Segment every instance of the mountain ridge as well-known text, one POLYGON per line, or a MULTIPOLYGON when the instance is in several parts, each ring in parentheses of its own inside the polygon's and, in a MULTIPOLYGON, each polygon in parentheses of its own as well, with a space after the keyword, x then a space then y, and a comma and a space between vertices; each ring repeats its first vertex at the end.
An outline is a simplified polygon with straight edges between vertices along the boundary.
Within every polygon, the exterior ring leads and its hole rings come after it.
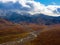
POLYGON ((12 22, 14 23, 18 23, 23 22, 30 23, 43 24, 49 25, 52 24, 59 24, 60 22, 60 17, 55 17, 49 16, 42 14, 32 15, 28 14, 24 14, 22 15, 14 12, 13 14, 12 12, 12 14, 8 16, 4 16, 4 18, 2 15, 2 18, 12 22))
MULTIPOLYGON (((9 21, 10 21, 14 23, 18 23, 22 22, 31 23, 43 24, 48 25, 52 24, 56 24, 60 23, 60 16, 57 17, 51 16, 41 13, 37 14, 39 13, 33 14, 33 15, 28 12, 31 10, 26 7, 22 7, 24 6, 20 5, 18 1, 14 3, 12 2, 4 3, 0 2, 0 17, 9 21)), ((60 11, 60 8, 56 9, 59 11, 60 11)), ((56 11, 55 10, 55 12, 56 12, 56 11)))

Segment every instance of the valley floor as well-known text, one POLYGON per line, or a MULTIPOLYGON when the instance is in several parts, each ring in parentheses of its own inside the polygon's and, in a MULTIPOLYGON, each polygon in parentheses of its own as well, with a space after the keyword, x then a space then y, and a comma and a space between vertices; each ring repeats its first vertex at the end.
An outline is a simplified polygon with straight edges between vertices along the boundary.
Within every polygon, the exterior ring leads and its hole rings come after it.
POLYGON ((46 25, 34 24, 30 23, 30 24, 23 23, 25 24, 16 24, 5 22, 1 23, 0 21, 0 45, 38 45, 36 44, 41 45, 45 45, 43 44, 47 45, 48 44, 49 45, 49 43, 52 45, 53 44, 54 45, 56 43, 53 41, 54 40, 58 42, 55 42, 59 44, 60 44, 59 41, 60 43, 60 24, 52 25, 46 25), (49 40, 52 41, 50 43, 49 40), (49 39, 51 39, 53 40, 51 40, 49 39), (45 40, 46 42, 44 42, 45 40), (54 34, 55 34, 55 35, 54 36, 54 34), (51 36, 52 36, 53 37, 51 37, 51 36), (52 42, 54 43, 51 43, 52 42), (47 41, 48 41, 48 42, 47 42, 47 41))

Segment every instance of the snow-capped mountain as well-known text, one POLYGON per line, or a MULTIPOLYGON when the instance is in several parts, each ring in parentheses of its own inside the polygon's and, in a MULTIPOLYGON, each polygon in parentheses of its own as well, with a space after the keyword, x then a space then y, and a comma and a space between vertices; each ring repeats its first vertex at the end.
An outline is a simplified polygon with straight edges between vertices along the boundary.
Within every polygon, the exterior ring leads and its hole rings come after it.
MULTIPOLYGON (((6 12, 10 11, 16 12, 19 13, 23 14, 20 12, 26 13, 30 13, 31 15, 38 14, 42 13, 43 14, 51 16, 60 16, 60 6, 56 5, 52 5, 44 6, 46 5, 39 3, 41 2, 38 2, 31 0, 26 1, 28 0, 21 1, 23 0, 18 0, 15 2, 13 2, 12 0, 7 2, 0 1, 0 12, 4 12, 3 11, 5 12, 8 11, 6 12)), ((8 0, 6 0, 6 1, 7 1, 8 0)))
MULTIPOLYGON (((37 8, 35 10, 34 4, 36 3, 35 1, 33 5, 30 5, 34 2, 25 3, 27 4, 24 6, 18 1, 13 3, 12 1, 6 3, 4 3, 6 2, 2 3, 4 2, 0 2, 0 18, 6 19, 6 20, 17 23, 24 22, 32 23, 43 24, 49 25, 50 24, 56 24, 60 23, 60 16, 59 18, 60 12, 60 8, 56 8, 56 11, 55 9, 53 10, 48 7, 52 7, 50 6, 48 6, 44 8, 39 9, 41 8, 39 7, 38 11, 37 8), (50 14, 51 10, 53 13, 54 14, 50 14), (41 9, 42 9, 42 10, 41 11, 41 9), (43 11, 43 9, 44 9, 44 10, 43 11), (44 11, 45 11, 45 12, 44 13, 44 11), (46 11, 47 11, 47 12, 46 13, 46 11), (59 17, 56 17, 57 16, 59 17)), ((39 2, 39 6, 42 6, 40 4, 39 2)), ((56 7, 58 7, 57 5, 56 7)), ((37 5, 37 7, 38 7, 38 6, 37 5)), ((43 5, 43 7, 44 7, 44 6, 43 5)))
POLYGON ((14 23, 18 23, 23 22, 30 23, 43 24, 49 25, 52 24, 59 24, 60 22, 60 17, 55 17, 49 16, 42 14, 38 14, 32 15, 28 13, 21 14, 15 13, 17 12, 13 12, 10 14, 8 13, 7 15, 9 16, 2 16, 0 17, 6 20, 10 21, 14 23))

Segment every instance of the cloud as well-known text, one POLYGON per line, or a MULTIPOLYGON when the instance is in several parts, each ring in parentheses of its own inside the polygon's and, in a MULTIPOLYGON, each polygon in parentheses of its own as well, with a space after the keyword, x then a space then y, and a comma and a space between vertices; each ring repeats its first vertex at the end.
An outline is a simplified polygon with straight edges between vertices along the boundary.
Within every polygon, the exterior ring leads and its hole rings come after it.
POLYGON ((0 0, 0 1, 4 2, 8 2, 11 1, 16 2, 18 0, 0 0))
POLYGON ((54 11, 58 12, 59 11, 55 11, 59 8, 60 8, 60 5, 54 5, 57 3, 53 2, 53 5, 49 5, 45 6, 45 5, 39 2, 37 2, 33 0, 0 0, 1 1, 5 3, 11 1, 15 3, 17 1, 19 1, 20 5, 22 5, 22 7, 25 7, 31 10, 27 11, 32 14, 41 13, 52 16, 60 16, 60 13, 55 13, 54 11))

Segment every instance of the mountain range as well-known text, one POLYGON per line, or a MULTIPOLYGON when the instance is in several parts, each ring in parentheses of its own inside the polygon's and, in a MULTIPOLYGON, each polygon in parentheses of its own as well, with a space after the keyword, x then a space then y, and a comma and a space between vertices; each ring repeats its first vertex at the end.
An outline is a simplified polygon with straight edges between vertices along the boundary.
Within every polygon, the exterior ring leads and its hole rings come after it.
MULTIPOLYGON (((33 15, 27 12, 31 10, 26 7, 21 7, 23 6, 19 4, 19 2, 14 3, 12 2, 4 3, 0 2, 0 18, 5 19, 3 20, 7 20, 14 23, 18 23, 23 22, 30 23, 43 24, 47 25, 54 24, 59 24, 60 22, 60 16, 56 17, 52 16, 48 16, 48 15, 40 13, 41 14, 35 14, 33 15)), ((57 9, 58 13, 60 13, 60 8, 57 9)), ((55 13, 57 12, 55 11, 54 11, 55 13)))

